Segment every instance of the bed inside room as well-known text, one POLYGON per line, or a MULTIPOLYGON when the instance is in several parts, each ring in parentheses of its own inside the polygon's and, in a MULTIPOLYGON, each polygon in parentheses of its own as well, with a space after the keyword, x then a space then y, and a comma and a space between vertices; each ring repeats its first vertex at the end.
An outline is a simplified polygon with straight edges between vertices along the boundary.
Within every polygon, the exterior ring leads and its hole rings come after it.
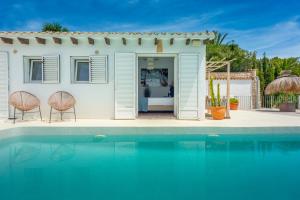
POLYGON ((174 57, 139 57, 138 62, 138 72, 139 76, 138 83, 138 108, 139 114, 154 113, 170 113, 172 116, 174 112, 174 57))

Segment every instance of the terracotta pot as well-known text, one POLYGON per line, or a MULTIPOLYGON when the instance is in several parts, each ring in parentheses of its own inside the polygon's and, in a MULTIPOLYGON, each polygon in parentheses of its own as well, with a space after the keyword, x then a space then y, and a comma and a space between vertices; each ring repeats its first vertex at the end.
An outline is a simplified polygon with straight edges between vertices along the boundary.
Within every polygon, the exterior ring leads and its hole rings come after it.
POLYGON ((296 111, 296 107, 295 103, 281 103, 279 106, 280 112, 294 112, 296 111))
POLYGON ((219 106, 215 107, 210 107, 211 112, 212 116, 213 119, 216 120, 221 120, 225 118, 226 108, 223 106, 219 106))
POLYGON ((238 110, 238 103, 230 103, 230 110, 238 110))

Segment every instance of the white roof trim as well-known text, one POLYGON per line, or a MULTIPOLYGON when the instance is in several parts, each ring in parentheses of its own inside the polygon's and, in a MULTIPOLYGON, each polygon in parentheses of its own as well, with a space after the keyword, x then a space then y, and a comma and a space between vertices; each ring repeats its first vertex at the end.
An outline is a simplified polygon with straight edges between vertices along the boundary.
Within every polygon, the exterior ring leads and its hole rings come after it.
POLYGON ((197 39, 204 40, 208 39, 210 40, 214 39, 215 36, 213 32, 0 32, 0 37, 16 37, 20 36, 29 37, 56 37, 54 36, 61 37, 75 36, 82 37, 109 37, 113 38, 117 37, 138 38, 140 37, 145 38, 153 38, 158 37, 163 39, 164 38, 184 38, 197 39))

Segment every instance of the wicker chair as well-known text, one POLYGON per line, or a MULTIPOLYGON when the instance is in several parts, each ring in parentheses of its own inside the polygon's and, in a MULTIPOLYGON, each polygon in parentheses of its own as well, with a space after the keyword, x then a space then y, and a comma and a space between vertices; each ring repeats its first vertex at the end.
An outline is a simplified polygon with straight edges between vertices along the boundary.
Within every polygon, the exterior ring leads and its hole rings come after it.
POLYGON ((25 112, 30 113, 28 112, 36 108, 40 109, 39 110, 38 113, 39 111, 41 122, 42 120, 42 116, 40 106, 40 100, 35 96, 34 95, 24 91, 17 91, 13 93, 12 93, 9 98, 9 105, 13 106, 14 108, 14 115, 13 119, 15 124, 16 116, 16 110, 20 110, 22 113, 22 119, 23 121, 25 112))
POLYGON ((50 119, 49 121, 51 124, 52 112, 53 109, 59 112, 60 113, 61 121, 62 119, 63 113, 69 113, 67 112, 66 111, 72 108, 73 108, 73 112, 75 121, 76 123, 76 114, 75 107, 76 101, 74 97, 69 93, 64 91, 57 91, 49 97, 48 103, 50 106, 50 119))

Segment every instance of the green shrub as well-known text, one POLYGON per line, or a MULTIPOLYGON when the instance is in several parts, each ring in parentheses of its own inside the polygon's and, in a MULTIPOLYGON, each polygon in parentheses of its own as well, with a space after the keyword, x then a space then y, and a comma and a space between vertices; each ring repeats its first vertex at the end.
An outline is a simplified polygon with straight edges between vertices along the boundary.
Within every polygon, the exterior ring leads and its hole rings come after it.
POLYGON ((239 100, 236 98, 230 98, 230 103, 234 103, 233 104, 239 103, 239 100))
POLYGON ((293 93, 288 94, 284 93, 280 93, 280 94, 275 95, 275 105, 278 107, 280 104, 285 103, 292 103, 296 104, 298 101, 298 99, 296 98, 298 98, 296 94, 291 94, 293 93))

